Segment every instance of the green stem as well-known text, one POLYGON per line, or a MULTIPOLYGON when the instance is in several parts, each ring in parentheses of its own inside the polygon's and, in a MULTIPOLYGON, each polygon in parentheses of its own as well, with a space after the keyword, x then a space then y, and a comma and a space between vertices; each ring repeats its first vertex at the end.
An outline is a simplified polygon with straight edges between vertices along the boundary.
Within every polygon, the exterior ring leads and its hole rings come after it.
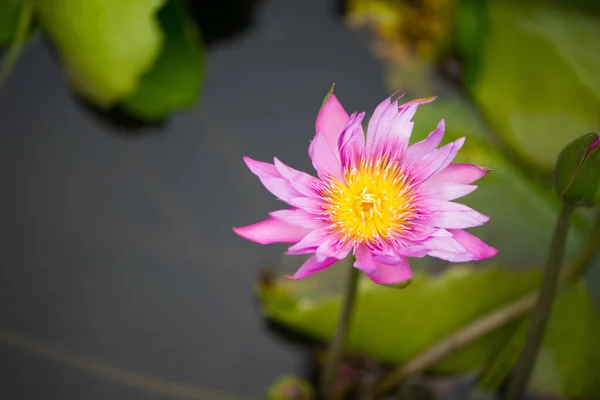
POLYGON ((351 264, 346 286, 345 293, 343 298, 335 335, 333 339, 326 363, 320 380, 320 395, 321 400, 333 400, 338 367, 346 341, 348 329, 350 322, 356 298, 358 284, 358 280, 360 271, 351 264))
POLYGON ((531 317, 531 323, 525 344, 525 348, 510 377, 508 384, 505 399, 510 400, 521 400, 525 391, 543 338, 557 288, 561 267, 563 261, 567 236, 573 211, 573 206, 563 203, 554 231, 548 254, 539 296, 531 317))

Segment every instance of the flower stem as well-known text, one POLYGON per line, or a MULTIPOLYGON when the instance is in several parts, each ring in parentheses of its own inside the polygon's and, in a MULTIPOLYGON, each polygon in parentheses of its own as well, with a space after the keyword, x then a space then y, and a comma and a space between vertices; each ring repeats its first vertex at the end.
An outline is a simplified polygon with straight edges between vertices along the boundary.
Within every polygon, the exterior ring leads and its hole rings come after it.
POLYGON ((348 275, 344 296, 342 300, 341 309, 334 338, 333 339, 326 363, 323 369, 320 381, 320 395, 321 400, 333 400, 338 367, 346 340, 349 325, 356 298, 358 284, 358 280, 360 271, 354 267, 352 262, 350 266, 350 271, 348 275))
POLYGON ((525 348, 510 377, 505 397, 508 400, 521 400, 525 391, 543 338, 558 284, 561 266, 563 262, 566 240, 574 208, 570 205, 563 203, 554 231, 545 266, 543 279, 540 290, 539 296, 531 317, 531 323, 526 340, 525 348))

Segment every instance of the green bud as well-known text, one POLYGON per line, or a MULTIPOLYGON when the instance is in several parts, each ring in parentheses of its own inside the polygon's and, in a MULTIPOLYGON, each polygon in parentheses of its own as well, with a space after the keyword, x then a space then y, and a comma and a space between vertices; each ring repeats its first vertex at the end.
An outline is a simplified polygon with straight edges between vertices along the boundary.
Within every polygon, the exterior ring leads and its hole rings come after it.
POLYGON ((568 145, 560 154, 557 161, 555 175, 556 189, 559 196, 565 202, 575 206, 586 206, 590 207, 600 205, 600 134, 596 133, 590 133, 577 139, 568 145))
POLYGON ((293 376, 283 376, 276 380, 269 388, 267 392, 266 400, 312 400, 314 397, 313 390, 310 384, 300 378, 293 376))

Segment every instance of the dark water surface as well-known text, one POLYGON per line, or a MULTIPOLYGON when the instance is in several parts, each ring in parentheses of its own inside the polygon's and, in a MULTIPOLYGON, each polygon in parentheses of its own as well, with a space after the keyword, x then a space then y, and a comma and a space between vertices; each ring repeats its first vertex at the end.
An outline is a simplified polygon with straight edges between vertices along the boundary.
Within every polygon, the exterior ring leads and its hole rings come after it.
POLYGON ((261 267, 282 263, 282 246, 261 247, 234 236, 230 227, 255 222, 279 205, 242 164, 243 154, 268 161, 275 155, 296 168, 311 169, 306 149, 313 134, 315 115, 332 81, 336 81, 338 95, 349 111, 371 108, 385 96, 381 68, 368 52, 365 38, 348 30, 330 2, 319 0, 269 0, 257 7, 256 24, 241 35, 212 48, 208 63, 209 72, 201 103, 191 111, 173 118, 167 125, 131 139, 95 118, 75 101, 47 47, 39 42, 26 50, 8 85, 0 95, 0 244, 0 399, 154 399, 179 398, 133 387, 146 385, 136 376, 109 369, 116 367, 213 390, 256 397, 280 373, 300 371, 302 354, 267 332, 257 312, 251 285, 261 267), (106 364, 90 364, 90 360, 99 360, 106 364))

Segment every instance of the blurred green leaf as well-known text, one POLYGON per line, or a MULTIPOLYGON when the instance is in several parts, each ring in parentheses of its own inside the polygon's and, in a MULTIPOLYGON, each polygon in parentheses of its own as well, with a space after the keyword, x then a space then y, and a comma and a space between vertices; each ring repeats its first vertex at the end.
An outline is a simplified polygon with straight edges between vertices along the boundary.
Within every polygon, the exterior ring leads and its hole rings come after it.
MULTIPOLYGON (((539 272, 530 270, 518 272, 496 267, 482 269, 466 266, 457 266, 436 277, 418 273, 410 288, 400 291, 373 284, 365 277, 360 283, 358 298, 348 344, 350 350, 387 363, 402 364, 449 334, 480 317, 535 289, 540 279, 539 272)), ((572 398, 600 396, 600 384, 595 373, 595 368, 600 357, 600 342, 596 339, 600 328, 600 317, 583 283, 578 283, 567 288, 557 297, 541 353, 534 371, 531 386, 534 391, 549 394, 563 395, 572 398)), ((325 295, 317 289, 325 274, 337 274, 337 271, 326 271, 301 281, 280 280, 259 289, 263 313, 268 317, 294 330, 317 339, 327 340, 332 337, 341 296, 333 294, 325 295), (282 294, 287 301, 279 301, 282 294)), ((521 318, 469 344, 433 367, 430 372, 453 374, 478 371, 487 366, 498 366, 496 355, 502 352, 505 365, 495 371, 494 382, 501 382, 518 357, 527 329, 527 319, 521 318)))
POLYGON ((457 5, 454 26, 458 47, 464 59, 465 77, 465 82, 469 85, 474 82, 476 70, 478 70, 480 54, 482 50, 482 43, 485 37, 487 24, 485 16, 488 5, 491 0, 460 0, 457 5))
POLYGON ((36 11, 42 27, 50 37, 60 53, 65 70, 70 82, 76 91, 101 107, 108 107, 137 90, 141 76, 152 66, 160 51, 163 38, 156 16, 158 10, 166 0, 85 0, 36 0, 36 11))
POLYGON ((125 110, 145 120, 159 120, 176 110, 192 106, 198 99, 205 72, 205 64, 204 49, 199 37, 199 33, 196 26, 189 20, 185 9, 179 0, 170 0, 164 8, 159 11, 158 16, 165 37, 165 41, 161 52, 152 68, 142 76, 139 89, 130 97, 125 100, 122 105, 125 110))
POLYGON ((469 89, 475 101, 489 121, 493 129, 506 140, 508 144, 523 156, 548 169, 552 168, 559 152, 571 141, 582 134, 596 130, 600 122, 600 51, 597 40, 600 35, 600 20, 595 16, 557 7, 550 3, 502 0, 496 0, 489 3, 487 15, 489 22, 486 39, 482 43, 480 66, 475 83, 469 89))
POLYGON ((0 0, 0 46, 6 46, 12 41, 16 28, 21 0, 0 0))
MULTIPOLYGON (((531 391, 552 395, 560 395, 569 398, 600 398, 600 382, 597 378, 596 368, 600 354, 600 343, 597 338, 600 327, 600 316, 584 284, 580 282, 567 288, 559 294, 553 308, 542 350, 537 361, 530 385, 531 391)), ((496 391, 515 365, 524 346, 529 320, 522 320, 519 327, 494 360, 484 371, 479 382, 480 387, 489 391, 496 391)))
MULTIPOLYGON (((510 301, 531 291, 539 282, 539 272, 530 270, 517 272, 495 267, 483 269, 467 266, 457 266, 438 276, 429 276, 422 273, 417 273, 411 286, 404 290, 397 290, 374 284, 365 278, 361 280, 356 308, 349 337, 349 348, 353 351, 369 356, 381 361, 397 364, 406 361, 445 336, 469 322, 510 301)), ((263 286, 260 291, 263 309, 265 315, 297 331, 318 339, 328 340, 332 335, 339 307, 340 296, 323 295, 323 286, 319 294, 319 282, 323 281, 325 274, 335 274, 337 271, 323 271, 313 277, 300 281, 279 280, 273 285, 263 286), (295 302, 289 302, 290 297, 294 298, 295 302)), ((447 373, 459 373, 481 368, 488 363, 514 329, 515 325, 510 325, 472 343, 435 367, 433 371, 447 373)))

